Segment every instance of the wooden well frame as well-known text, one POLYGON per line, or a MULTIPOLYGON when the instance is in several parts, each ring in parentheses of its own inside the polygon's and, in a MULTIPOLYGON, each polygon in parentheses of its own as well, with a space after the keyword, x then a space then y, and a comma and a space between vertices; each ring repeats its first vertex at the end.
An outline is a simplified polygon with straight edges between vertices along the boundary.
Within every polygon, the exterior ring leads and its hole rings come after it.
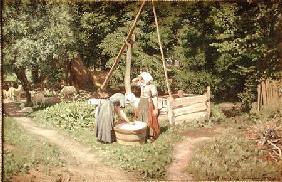
POLYGON ((208 120, 210 117, 210 94, 210 86, 207 87, 207 92, 201 95, 188 95, 184 97, 171 99, 166 97, 162 97, 158 98, 158 106, 160 111, 160 115, 159 118, 162 119, 168 119, 171 125, 172 124, 178 124, 182 123, 186 121, 198 120, 201 119, 208 120))

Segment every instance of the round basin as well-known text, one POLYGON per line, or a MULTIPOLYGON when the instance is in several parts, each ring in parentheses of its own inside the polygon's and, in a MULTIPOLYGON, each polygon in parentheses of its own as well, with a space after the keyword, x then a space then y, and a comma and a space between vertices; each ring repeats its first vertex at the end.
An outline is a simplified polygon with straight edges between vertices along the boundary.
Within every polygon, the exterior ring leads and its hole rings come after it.
POLYGON ((136 145, 145 143, 146 139, 147 129, 147 124, 143 122, 139 121, 133 121, 135 122, 123 123, 119 124, 114 127, 115 134, 117 141, 119 144, 130 145, 136 145))

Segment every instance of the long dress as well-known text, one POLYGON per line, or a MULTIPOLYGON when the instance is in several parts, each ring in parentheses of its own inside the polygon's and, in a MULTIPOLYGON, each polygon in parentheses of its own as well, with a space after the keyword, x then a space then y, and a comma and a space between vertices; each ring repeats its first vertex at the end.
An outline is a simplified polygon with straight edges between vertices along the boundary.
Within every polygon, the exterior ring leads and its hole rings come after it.
POLYGON ((111 143, 115 141, 115 137, 113 135, 114 118, 114 114, 113 110, 114 110, 112 102, 109 100, 105 100, 100 104, 98 105, 96 115, 96 138, 100 141, 107 143, 111 143))
POLYGON ((116 137, 115 137, 113 128, 114 126, 115 113, 114 110, 113 102, 118 101, 119 101, 121 105, 119 106, 124 107, 125 105, 125 97, 122 93, 117 93, 113 95, 108 99, 102 99, 97 105, 95 117, 96 119, 96 138, 100 141, 107 143, 111 143, 115 141, 116 141, 116 137))
POLYGON ((148 123, 149 129, 147 133, 148 137, 153 137, 153 139, 157 139, 160 134, 160 128, 157 116, 156 117, 153 113, 154 107, 153 103, 152 98, 157 97, 157 90, 155 86, 153 85, 148 85, 141 87, 141 93, 140 100, 138 106, 137 112, 136 112, 138 120, 148 123))

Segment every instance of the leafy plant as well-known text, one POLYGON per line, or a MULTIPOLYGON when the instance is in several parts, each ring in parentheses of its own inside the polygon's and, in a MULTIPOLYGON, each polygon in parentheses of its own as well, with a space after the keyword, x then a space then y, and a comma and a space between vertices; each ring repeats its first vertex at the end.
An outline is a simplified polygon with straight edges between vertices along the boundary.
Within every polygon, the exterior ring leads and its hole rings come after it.
MULTIPOLYGON (((155 142, 136 146, 127 146, 116 143, 109 145, 104 145, 95 140, 95 132, 93 132, 95 122, 93 111, 93 107, 82 102, 74 102, 72 103, 61 103, 41 111, 34 113, 33 116, 35 116, 34 120, 40 124, 45 126, 58 128, 68 133, 77 140, 92 147, 101 157, 107 164, 122 168, 126 170, 138 172, 138 173, 143 175, 145 179, 161 179, 165 178, 166 166, 171 162, 172 145, 181 139, 181 132, 187 128, 200 126, 204 123, 190 122, 182 125, 178 125, 170 128, 167 121, 161 122, 161 134, 155 142)), ((132 112, 132 108, 126 108, 127 112, 132 112)))
POLYGON ((40 120, 43 120, 45 124, 51 126, 55 126, 63 129, 72 130, 76 128, 82 127, 83 128, 93 128, 95 122, 94 115, 95 106, 90 105, 86 102, 78 101, 74 101, 76 102, 69 102, 71 103, 63 102, 47 108, 44 110, 39 111, 32 114, 32 116, 40 120))
POLYGON ((220 122, 225 120, 226 118, 224 114, 218 105, 214 104, 212 104, 211 107, 211 120, 216 122, 220 122))

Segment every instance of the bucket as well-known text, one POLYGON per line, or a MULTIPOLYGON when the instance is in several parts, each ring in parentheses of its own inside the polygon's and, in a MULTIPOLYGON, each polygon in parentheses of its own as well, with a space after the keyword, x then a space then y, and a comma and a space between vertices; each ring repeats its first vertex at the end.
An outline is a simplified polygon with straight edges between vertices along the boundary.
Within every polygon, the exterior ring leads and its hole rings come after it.
POLYGON ((116 139, 119 144, 130 145, 137 145, 145 143, 146 141, 147 124, 143 122, 139 121, 133 121, 135 122, 126 123, 122 123, 115 126, 114 128, 116 139))

